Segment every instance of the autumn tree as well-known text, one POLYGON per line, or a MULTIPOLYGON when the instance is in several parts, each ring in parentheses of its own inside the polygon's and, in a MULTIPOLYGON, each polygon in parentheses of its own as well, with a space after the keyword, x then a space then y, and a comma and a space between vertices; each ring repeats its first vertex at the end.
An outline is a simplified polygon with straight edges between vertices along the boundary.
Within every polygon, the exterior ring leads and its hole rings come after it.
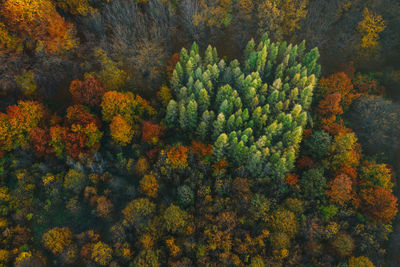
POLYGON ((64 178, 64 187, 65 189, 70 190, 76 194, 78 194, 83 190, 87 183, 88 182, 85 174, 77 171, 73 169, 70 169, 64 178))
POLYGON ((92 260, 102 266, 107 266, 112 259, 112 248, 111 248, 106 244, 102 242, 97 242, 97 243, 93 245, 91 258, 94 259, 92 260))
POLYGON ((179 146, 177 147, 172 147, 166 152, 167 156, 166 162, 174 169, 179 168, 184 168, 188 165, 187 161, 188 155, 188 148, 184 146, 179 146))
POLYGON ((160 99, 163 106, 166 107, 167 107, 169 102, 172 98, 172 96, 171 89, 168 87, 164 85, 163 85, 157 93, 157 95, 160 99))
POLYGON ((144 226, 149 218, 154 214, 156 206, 147 198, 140 198, 132 201, 128 203, 128 204, 122 211, 123 216, 124 214, 124 223, 128 225, 129 226, 134 226, 139 229, 144 226))
POLYGON ((53 151, 53 149, 50 145, 50 134, 49 129, 47 129, 35 128, 31 130, 29 138, 30 140, 30 145, 34 152, 37 157, 41 157, 50 155, 53 151))
POLYGON ((8 106, 7 109, 6 114, 0 112, 0 146, 3 151, 9 151, 14 149, 18 147, 27 148, 29 144, 29 139, 31 131, 39 126, 39 124, 45 115, 45 108, 39 103, 35 101, 18 101, 17 105, 8 106))
POLYGON ((324 117, 330 117, 340 115, 343 113, 342 107, 340 106, 341 94, 339 93, 334 93, 329 95, 328 95, 322 100, 319 103, 317 113, 318 111, 318 114, 324 117))
POLYGON ((53 254, 58 255, 72 242, 72 234, 69 228, 67 227, 62 228, 56 227, 52 229, 43 234, 42 239, 42 241, 45 247, 53 253, 53 254))
POLYGON ((329 149, 330 153, 330 157, 329 162, 330 166, 336 171, 338 171, 343 168, 350 168, 358 166, 360 159, 360 147, 358 143, 357 144, 357 139, 354 133, 340 133, 336 135, 329 149))
POLYGON ((156 252, 152 250, 141 250, 135 258, 133 262, 132 266, 137 267, 148 267, 146 266, 153 267, 158 267, 160 266, 159 259, 159 254, 156 252))
POLYGON ((367 8, 365 8, 362 14, 363 18, 358 25, 358 30, 361 35, 361 41, 360 45, 362 53, 366 53, 368 55, 376 50, 379 46, 378 42, 380 33, 385 30, 386 26, 385 22, 381 16, 372 12, 367 8))
POLYGON ((152 198, 156 198, 157 196, 159 186, 157 180, 154 175, 146 175, 140 180, 139 185, 139 187, 140 191, 148 197, 152 198))
POLYGON ((294 213, 288 210, 284 209, 277 209, 279 210, 275 211, 272 217, 271 223, 271 227, 274 232, 281 232, 287 234, 289 238, 293 238, 297 232, 298 230, 298 224, 297 219, 294 213))
POLYGON ((157 124, 152 123, 148 121, 145 121, 142 125, 142 140, 149 144, 153 144, 154 145, 158 143, 161 135, 162 135, 162 127, 157 124))
POLYGON ((72 96, 73 100, 79 103, 93 107, 97 107, 101 102, 102 97, 105 92, 105 89, 102 83, 98 79, 93 76, 87 76, 83 81, 77 80, 72 81, 69 89, 72 96))
POLYGON ((120 115, 116 115, 112 120, 110 126, 110 132, 113 139, 116 143, 125 146, 129 144, 133 138, 134 132, 131 125, 120 115))
POLYGON ((394 185, 393 182, 393 174, 391 169, 385 164, 379 164, 372 162, 365 161, 361 169, 360 179, 363 179, 362 183, 370 184, 374 186, 380 186, 385 188, 391 190, 394 185))
POLYGON ((90 5, 88 0, 57 0, 56 2, 58 7, 59 7, 68 12, 74 15, 78 15, 85 16, 89 15, 97 11, 98 10, 94 8, 90 5))
POLYGON ((340 104, 341 102, 342 107, 346 109, 359 95, 355 93, 353 85, 351 80, 346 74, 342 72, 338 72, 326 77, 321 78, 318 85, 317 95, 320 99, 324 98, 330 94, 339 93, 341 97, 340 104))
POLYGON ((171 231, 173 233, 179 232, 183 232, 186 225, 187 225, 188 215, 186 212, 177 206, 173 204, 171 204, 165 211, 163 216, 165 224, 167 231, 171 231))
POLYGON ((334 240, 333 239, 332 245, 336 252, 339 257, 343 258, 351 255, 355 247, 354 241, 352 237, 346 233, 341 233, 339 234, 338 234, 334 240))
POLYGON ((352 193, 352 181, 350 177, 348 175, 344 174, 340 174, 328 183, 328 189, 326 193, 328 197, 330 197, 331 201, 340 205, 343 205, 352 198, 351 191, 352 193))
POLYGON ((32 71, 28 71, 23 74, 16 76, 15 79, 17 84, 21 90, 23 94, 27 95, 31 95, 35 94, 38 86, 36 82, 35 81, 35 77, 33 72, 32 71))
POLYGON ((389 223, 393 220, 396 215, 398 211, 398 204, 397 199, 390 190, 380 186, 376 186, 375 188, 363 188, 359 194, 363 211, 370 217, 375 220, 385 223, 389 223))
POLYGON ((14 0, 7 0, 2 3, 1 8, 1 14, 5 20, 9 29, 14 32, 18 33, 21 37, 25 39, 29 38, 37 43, 37 47, 43 46, 47 52, 54 54, 62 51, 71 49, 77 45, 77 41, 75 38, 74 29, 72 24, 68 23, 58 14, 52 1, 48 0, 34 0, 30 1, 14 0))
POLYGON ((108 57, 107 53, 103 50, 99 48, 94 50, 94 55, 98 61, 101 65, 101 69, 97 76, 104 85, 107 90, 121 90, 122 88, 129 78, 128 74, 124 70, 120 69, 118 64, 108 57))
POLYGON ((300 29, 301 25, 300 22, 307 17, 307 10, 308 0, 287 0, 281 1, 267 0, 263 0, 258 3, 257 15, 259 31, 264 32, 268 32, 273 37, 280 41, 286 38, 292 38, 293 31, 300 29))
POLYGON ((96 209, 98 216, 102 217, 106 218, 105 217, 109 216, 113 209, 113 204, 111 200, 104 196, 100 196, 96 198, 96 209))
POLYGON ((349 260, 348 265, 350 267, 375 267, 375 266, 368 257, 363 256, 357 257, 352 256, 349 260))

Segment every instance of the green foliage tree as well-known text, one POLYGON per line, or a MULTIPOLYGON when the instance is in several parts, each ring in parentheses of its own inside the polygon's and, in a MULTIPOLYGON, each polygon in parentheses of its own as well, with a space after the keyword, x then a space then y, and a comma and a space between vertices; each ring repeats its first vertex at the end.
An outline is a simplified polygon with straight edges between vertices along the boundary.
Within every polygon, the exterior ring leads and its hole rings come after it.
POLYGON ((323 197, 325 194, 325 190, 327 182, 326 183, 326 179, 324 176, 324 170, 321 168, 314 168, 304 172, 300 179, 300 185, 304 195, 307 199, 311 199, 311 200, 323 197))
POLYGON ((329 147, 331 143, 332 139, 330 135, 327 132, 323 131, 315 131, 304 141, 304 145, 306 154, 315 159, 320 159, 326 156, 329 151, 329 147))
POLYGON ((228 63, 223 60, 219 60, 215 49, 209 47, 206 51, 204 59, 200 56, 198 47, 195 43, 190 50, 182 49, 180 55, 180 59, 173 72, 171 80, 173 96, 168 105, 165 120, 170 128, 175 127, 202 140, 214 143, 214 154, 217 161, 224 156, 238 166, 246 165, 247 173, 253 177, 264 175, 269 175, 281 181, 287 172, 292 168, 302 135, 303 128, 307 122, 306 112, 309 108, 312 100, 312 94, 321 68, 317 63, 319 56, 318 50, 314 49, 307 53, 297 51, 303 49, 298 46, 289 45, 285 42, 281 43, 272 43, 265 33, 257 46, 252 39, 248 44, 244 53, 244 67, 236 59, 228 63))

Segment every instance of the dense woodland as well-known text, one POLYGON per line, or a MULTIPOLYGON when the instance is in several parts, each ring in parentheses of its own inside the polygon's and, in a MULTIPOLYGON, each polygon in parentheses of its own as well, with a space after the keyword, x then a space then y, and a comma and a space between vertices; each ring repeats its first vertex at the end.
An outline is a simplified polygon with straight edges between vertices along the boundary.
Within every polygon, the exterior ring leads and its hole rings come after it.
POLYGON ((273 266, 328 266, 349 267, 400 266, 400 221, 397 217, 399 188, 396 182, 400 167, 400 3, 396 0, 0 0, 0 266, 173 266, 273 266))

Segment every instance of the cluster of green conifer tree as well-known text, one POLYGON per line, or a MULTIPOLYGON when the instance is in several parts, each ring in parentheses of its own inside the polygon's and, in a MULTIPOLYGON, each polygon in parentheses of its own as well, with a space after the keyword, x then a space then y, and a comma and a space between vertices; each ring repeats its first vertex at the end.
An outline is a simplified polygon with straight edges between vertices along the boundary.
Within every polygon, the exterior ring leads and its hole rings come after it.
POLYGON ((257 46, 253 39, 248 43, 244 53, 244 63, 242 67, 237 59, 228 64, 223 59, 219 59, 216 49, 210 46, 206 49, 204 59, 200 56, 198 46, 194 43, 189 52, 184 48, 180 51, 180 59, 173 73, 171 81, 174 97, 168 104, 165 120, 169 128, 178 128, 185 133, 205 141, 211 141, 213 145, 213 154, 215 162, 225 158, 236 166, 244 166, 250 176, 257 177, 266 175, 276 180, 281 180, 287 172, 293 168, 296 152, 302 137, 303 128, 307 123, 307 111, 311 105, 313 91, 320 73, 320 67, 317 63, 319 53, 317 47, 306 53, 305 42, 295 46, 285 43, 271 42, 265 33, 257 46))

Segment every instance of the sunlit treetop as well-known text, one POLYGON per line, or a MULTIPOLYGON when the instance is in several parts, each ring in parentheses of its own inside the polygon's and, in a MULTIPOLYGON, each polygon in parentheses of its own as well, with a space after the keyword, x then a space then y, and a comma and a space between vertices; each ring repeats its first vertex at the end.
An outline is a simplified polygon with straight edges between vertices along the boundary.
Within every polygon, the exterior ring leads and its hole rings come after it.
POLYGON ((75 37, 74 29, 73 25, 65 21, 65 19, 58 14, 52 1, 48 0, 32 0, 28 1, 22 0, 6 0, 1 5, 0 13, 4 19, 4 23, 7 27, 9 31, 13 32, 24 39, 30 38, 32 40, 37 43, 37 48, 44 47, 46 51, 52 54, 71 49, 77 45, 77 41, 75 37))

